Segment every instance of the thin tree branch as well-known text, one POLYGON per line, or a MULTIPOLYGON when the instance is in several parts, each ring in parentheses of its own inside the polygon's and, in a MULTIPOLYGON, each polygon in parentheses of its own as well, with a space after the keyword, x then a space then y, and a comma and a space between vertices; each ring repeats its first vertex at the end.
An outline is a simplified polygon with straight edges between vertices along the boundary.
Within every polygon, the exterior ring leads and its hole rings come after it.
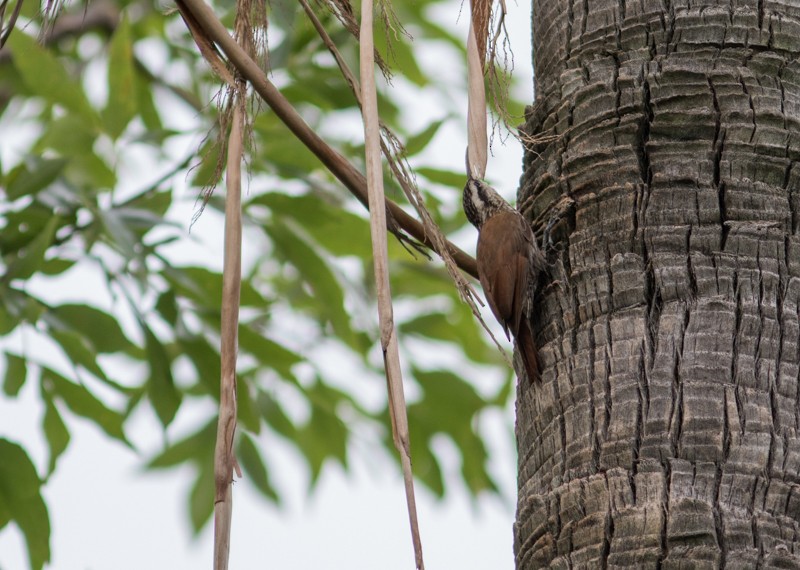
POLYGON ((241 274, 242 215, 241 210, 241 165, 243 154, 244 95, 236 90, 229 142, 226 178, 226 196, 222 302, 221 311, 221 370, 220 403, 214 464, 215 470, 215 485, 214 570, 227 570, 229 557, 232 510, 232 477, 235 470, 240 477, 233 449, 237 414, 236 387, 236 364, 238 348, 238 332, 241 274))
POLYGON ((214 72, 229 86, 234 86, 234 81, 233 75, 228 69, 215 45, 204 33, 191 12, 183 11, 179 12, 202 56, 211 67, 214 72))
MULTIPOLYGON (((340 154, 332 148, 306 124, 296 110, 267 78, 262 69, 236 43, 208 5, 202 0, 176 0, 179 10, 190 12, 209 37, 221 50, 244 78, 248 80, 255 90, 273 110, 278 117, 321 161, 364 206, 369 207, 366 182, 365 177, 340 154)), ((388 215, 387 224, 390 231, 398 229, 392 225, 393 221, 415 239, 433 250, 433 244, 421 223, 391 200, 385 200, 388 215)), ((474 277, 477 277, 477 268, 474 259, 449 241, 447 247, 459 267, 474 277)))

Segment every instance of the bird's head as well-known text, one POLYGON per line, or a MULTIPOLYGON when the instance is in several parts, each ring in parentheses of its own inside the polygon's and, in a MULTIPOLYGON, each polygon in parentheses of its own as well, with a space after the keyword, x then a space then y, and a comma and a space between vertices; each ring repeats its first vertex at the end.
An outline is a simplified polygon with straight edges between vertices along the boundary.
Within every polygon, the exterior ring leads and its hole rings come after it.
POLYGON ((463 207, 467 218, 474 226, 480 230, 483 225, 487 220, 500 211, 512 209, 512 207, 489 185, 481 180, 470 177, 468 180, 463 192, 463 207))

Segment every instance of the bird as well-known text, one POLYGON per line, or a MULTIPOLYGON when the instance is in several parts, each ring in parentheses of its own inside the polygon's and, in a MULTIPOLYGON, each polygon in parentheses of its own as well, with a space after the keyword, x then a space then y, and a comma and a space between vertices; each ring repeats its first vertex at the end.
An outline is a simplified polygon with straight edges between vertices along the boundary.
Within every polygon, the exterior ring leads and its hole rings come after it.
POLYGON ((535 292, 538 276, 546 267, 545 257, 539 247, 530 225, 521 213, 504 200, 497 191, 484 181, 470 176, 463 190, 463 207, 467 218, 478 230, 476 258, 479 279, 491 311, 502 326, 508 340, 513 335, 526 373, 531 383, 540 379, 540 371, 537 351, 528 314, 530 301, 535 292))

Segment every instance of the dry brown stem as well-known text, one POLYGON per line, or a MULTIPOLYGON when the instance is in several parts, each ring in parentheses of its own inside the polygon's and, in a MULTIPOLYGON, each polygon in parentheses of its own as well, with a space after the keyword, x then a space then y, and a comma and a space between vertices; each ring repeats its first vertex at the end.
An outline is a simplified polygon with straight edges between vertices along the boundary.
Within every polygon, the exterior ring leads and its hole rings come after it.
POLYGON ((228 153, 226 183, 226 198, 222 302, 221 311, 221 370, 220 403, 214 465, 215 471, 214 570, 226 570, 228 566, 232 509, 232 478, 235 470, 241 478, 234 453, 234 443, 237 413, 236 390, 236 364, 238 348, 238 330, 241 272, 241 249, 242 229, 241 206, 241 165, 243 154, 244 112, 244 85, 234 105, 229 140, 227 147, 228 153))
POLYGON ((375 71, 373 39, 373 0, 362 0, 360 42, 360 64, 362 112, 365 134, 365 155, 370 208, 370 223, 379 319, 381 335, 380 339, 387 381, 388 403, 394 443, 400 456, 403 473, 416 568, 422 570, 424 566, 415 499, 413 476, 411 464, 409 428, 403 386, 396 329, 394 325, 392 303, 389 279, 385 209, 380 207, 385 201, 382 175, 380 122, 378 116, 377 94, 374 76, 375 71))

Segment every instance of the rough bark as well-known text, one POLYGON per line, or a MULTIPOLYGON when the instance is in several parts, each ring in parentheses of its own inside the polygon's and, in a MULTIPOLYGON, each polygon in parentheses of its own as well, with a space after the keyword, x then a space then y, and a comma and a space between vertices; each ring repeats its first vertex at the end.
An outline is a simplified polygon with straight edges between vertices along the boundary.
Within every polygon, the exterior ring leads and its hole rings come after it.
POLYGON ((558 251, 547 290, 535 301, 534 324, 543 365, 542 383, 518 387, 519 496, 515 538, 516 568, 800 568, 800 424, 799 373, 800 225, 800 7, 795 0, 710 0, 533 0, 536 101, 526 121, 530 134, 558 134, 558 140, 528 149, 520 203, 529 219, 547 222, 554 203, 568 195, 575 208, 556 228, 554 238, 558 251))

